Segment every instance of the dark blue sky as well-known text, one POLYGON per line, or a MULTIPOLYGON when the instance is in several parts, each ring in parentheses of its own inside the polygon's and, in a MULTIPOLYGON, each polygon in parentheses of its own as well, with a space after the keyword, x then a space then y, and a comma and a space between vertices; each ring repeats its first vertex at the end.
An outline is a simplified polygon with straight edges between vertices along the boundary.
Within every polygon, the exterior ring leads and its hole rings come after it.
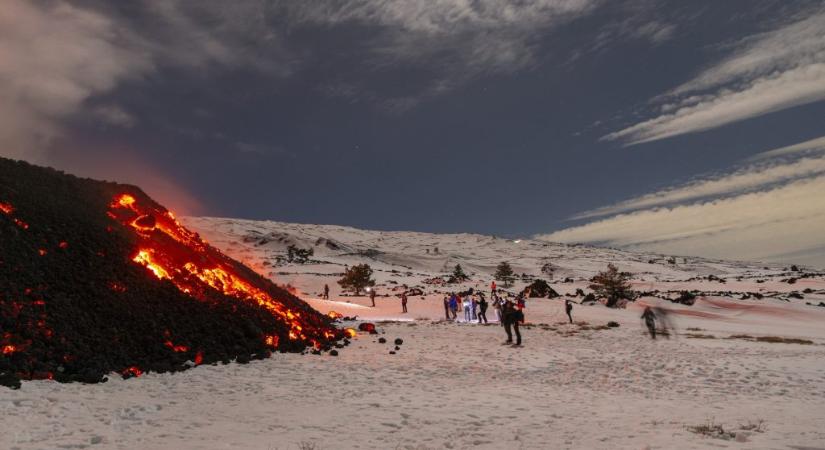
POLYGON ((511 236, 547 233, 590 221, 572 216, 703 178, 725 175, 758 153, 820 137, 823 133, 825 77, 816 71, 823 62, 816 29, 825 22, 822 1, 659 1, 655 0, 437 1, 350 0, 337 2, 138 1, 116 6, 90 0, 69 2, 11 2, 12 13, 28 30, 2 44, 18 52, 3 93, 25 103, 18 130, 29 124, 43 133, 6 132, 2 142, 16 149, 5 153, 88 175, 134 182, 178 209, 197 214, 315 223, 334 223, 374 229, 488 233, 511 236), (60 41, 30 49, 24 38, 39 26, 60 41), (775 79, 802 67, 807 78, 782 84, 775 79), (803 93, 767 94, 806 82, 814 87, 803 93), (778 83, 755 92, 760 83, 778 83))

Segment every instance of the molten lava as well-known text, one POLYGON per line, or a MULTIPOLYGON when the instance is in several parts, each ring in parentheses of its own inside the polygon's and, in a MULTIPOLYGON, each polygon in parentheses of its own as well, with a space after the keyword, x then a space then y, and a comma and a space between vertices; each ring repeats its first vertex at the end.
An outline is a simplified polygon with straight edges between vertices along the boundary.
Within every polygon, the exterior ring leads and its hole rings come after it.
POLYGON ((274 295, 256 274, 251 273, 216 249, 210 246, 196 234, 183 227, 172 213, 155 204, 141 200, 132 194, 125 193, 115 197, 109 207, 108 215, 135 233, 138 239, 138 247, 132 257, 133 261, 143 266, 159 279, 170 281, 181 291, 201 301, 207 301, 206 293, 211 290, 252 303, 264 308, 287 326, 288 332, 285 337, 270 333, 262 335, 262 339, 267 346, 275 348, 287 341, 320 348, 331 342, 345 337, 346 333, 318 317, 305 317, 300 310, 292 309, 274 295))

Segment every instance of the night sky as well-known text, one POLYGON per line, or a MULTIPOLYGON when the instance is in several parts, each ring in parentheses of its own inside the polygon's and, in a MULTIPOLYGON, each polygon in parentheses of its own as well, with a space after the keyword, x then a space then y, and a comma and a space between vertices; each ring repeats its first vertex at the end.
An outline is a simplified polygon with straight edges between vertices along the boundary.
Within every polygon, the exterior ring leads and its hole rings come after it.
POLYGON ((81 175, 134 183, 180 213, 296 222, 350 225, 367 229, 486 233, 511 237, 541 235, 552 240, 715 257, 785 261, 825 265, 825 1, 494 0, 188 1, 3 1, 0 13, 0 155, 57 167, 81 175))

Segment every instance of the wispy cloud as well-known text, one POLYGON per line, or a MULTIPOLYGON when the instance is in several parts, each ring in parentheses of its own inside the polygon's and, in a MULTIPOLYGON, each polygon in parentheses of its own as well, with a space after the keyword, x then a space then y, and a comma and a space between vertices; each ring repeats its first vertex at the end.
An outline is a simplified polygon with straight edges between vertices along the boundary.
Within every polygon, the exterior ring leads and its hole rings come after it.
POLYGON ((653 100, 658 106, 659 115, 604 136, 602 140, 619 140, 632 145, 705 130, 792 107, 825 99, 825 10, 820 8, 813 11, 806 11, 805 16, 774 30, 746 38, 733 45, 731 56, 705 70, 692 79, 653 100))
POLYGON ((774 189, 745 194, 725 199, 668 208, 651 209, 613 217, 538 237, 551 241, 573 243, 590 243, 666 253, 712 257, 728 259, 788 261, 787 254, 805 254, 806 257, 790 261, 825 267, 825 250, 811 254, 809 250, 821 247, 825 237, 825 204, 822 200, 822 194, 825 190, 825 175, 815 178, 797 181, 774 189))
POLYGON ((825 150, 825 137, 763 153, 748 161, 764 161, 758 164, 748 164, 728 174, 700 178, 681 186, 667 188, 654 193, 631 199, 609 206, 586 212, 571 218, 575 220, 593 218, 646 208, 669 205, 708 198, 718 198, 756 190, 763 190, 774 185, 801 179, 825 175, 825 156, 801 158, 793 161, 775 160, 766 160, 769 158, 806 151, 825 150))
POLYGON ((701 178, 687 184, 670 188, 577 215, 572 219, 591 219, 604 216, 609 217, 539 237, 552 241, 589 243, 661 252, 735 259, 746 259, 800 262, 825 267, 825 203, 821 200, 825 187, 825 137, 757 154, 759 163, 748 164, 729 174, 701 178))

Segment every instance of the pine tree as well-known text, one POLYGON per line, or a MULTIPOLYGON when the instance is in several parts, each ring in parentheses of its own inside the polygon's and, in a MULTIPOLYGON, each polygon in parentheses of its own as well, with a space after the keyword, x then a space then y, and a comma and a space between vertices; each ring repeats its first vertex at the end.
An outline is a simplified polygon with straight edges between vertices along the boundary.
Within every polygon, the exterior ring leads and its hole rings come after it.
POLYGON ((511 266, 506 262, 501 262, 497 267, 495 275, 494 274, 495 279, 503 282, 505 287, 510 286, 514 279, 514 272, 511 266))
POLYGON ((598 274, 591 279, 590 289, 592 289, 597 297, 602 297, 607 298, 607 307, 614 307, 619 299, 633 299, 633 293, 628 281, 633 274, 626 272, 619 272, 618 268, 612 264, 608 264, 607 270, 598 274))
POLYGON ((361 290, 369 286, 374 286, 376 281, 371 278, 374 270, 367 264, 359 264, 351 267, 346 270, 342 278, 337 283, 344 289, 349 289, 353 290, 356 296, 360 294, 361 290))
POLYGON ((454 268, 454 270, 449 280, 450 283, 456 283, 468 280, 469 278, 464 272, 459 263, 454 268))

